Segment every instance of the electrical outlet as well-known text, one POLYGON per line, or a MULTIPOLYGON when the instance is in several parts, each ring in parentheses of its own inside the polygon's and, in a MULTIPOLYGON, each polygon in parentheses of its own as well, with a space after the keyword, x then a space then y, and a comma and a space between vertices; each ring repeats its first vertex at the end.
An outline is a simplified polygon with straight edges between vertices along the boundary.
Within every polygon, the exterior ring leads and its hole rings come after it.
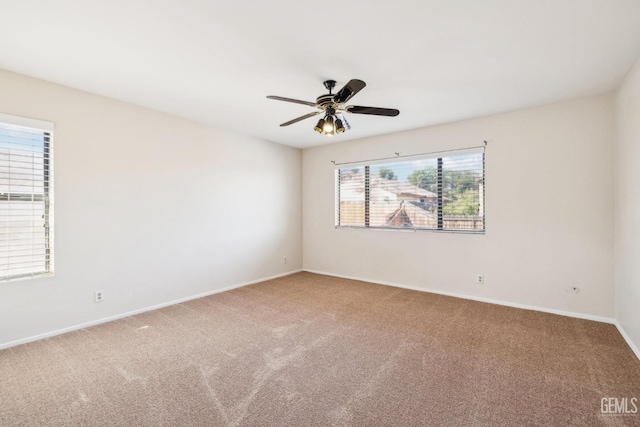
POLYGON ((477 276, 476 280, 478 284, 484 284, 484 275, 481 274, 477 275, 477 276))
POLYGON ((102 302, 104 299, 104 291, 102 290, 96 290, 94 294, 95 302, 102 302))
POLYGON ((287 264, 287 258, 286 255, 283 259, 283 264, 287 264))

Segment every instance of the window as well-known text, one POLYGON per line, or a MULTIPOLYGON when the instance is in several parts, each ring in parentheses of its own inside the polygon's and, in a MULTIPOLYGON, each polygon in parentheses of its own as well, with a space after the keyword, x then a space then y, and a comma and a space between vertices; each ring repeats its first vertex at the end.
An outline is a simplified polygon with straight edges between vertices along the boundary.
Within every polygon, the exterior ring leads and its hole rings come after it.
POLYGON ((471 149, 409 158, 367 162, 342 166, 336 170, 337 187, 336 226, 343 227, 477 232, 484 232, 484 149, 471 149))
POLYGON ((53 249, 52 226, 53 221, 52 172, 52 123, 0 114, 0 280, 47 275, 53 274, 53 249))

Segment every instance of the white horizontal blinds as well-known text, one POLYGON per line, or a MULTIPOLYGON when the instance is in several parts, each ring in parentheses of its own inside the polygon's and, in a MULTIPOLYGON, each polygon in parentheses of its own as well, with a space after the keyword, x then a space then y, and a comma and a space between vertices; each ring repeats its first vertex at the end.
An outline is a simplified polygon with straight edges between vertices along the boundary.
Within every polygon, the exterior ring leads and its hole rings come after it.
POLYGON ((26 126, 0 122, 0 280, 41 274, 51 272, 51 249, 50 228, 52 212, 50 196, 51 172, 51 131, 26 126))
POLYGON ((339 169, 340 226, 348 226, 378 228, 447 230, 452 231, 484 231, 484 150, 473 151, 442 153, 399 161, 373 162, 369 165, 339 169))
POLYGON ((365 191, 364 166, 341 169, 338 170, 338 199, 337 203, 338 211, 338 225, 343 226, 348 226, 363 227, 365 224, 365 191))

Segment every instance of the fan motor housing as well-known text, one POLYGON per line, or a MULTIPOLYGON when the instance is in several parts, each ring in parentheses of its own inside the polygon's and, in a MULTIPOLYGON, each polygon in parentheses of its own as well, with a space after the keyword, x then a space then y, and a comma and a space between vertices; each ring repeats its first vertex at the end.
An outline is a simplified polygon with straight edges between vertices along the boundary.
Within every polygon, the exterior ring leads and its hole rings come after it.
POLYGON ((330 94, 320 95, 316 100, 316 102, 318 107, 326 110, 329 106, 330 107, 334 105, 334 95, 330 94))

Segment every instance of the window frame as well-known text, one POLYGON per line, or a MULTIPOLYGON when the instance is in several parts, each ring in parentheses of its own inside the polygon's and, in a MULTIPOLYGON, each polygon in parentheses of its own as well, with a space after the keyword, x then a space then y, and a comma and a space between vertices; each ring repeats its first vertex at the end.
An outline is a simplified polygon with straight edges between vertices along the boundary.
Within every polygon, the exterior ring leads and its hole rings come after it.
MULTIPOLYGON (((42 174, 42 195, 34 193, 12 192, 0 193, 0 201, 43 202, 44 240, 42 246, 44 253, 44 269, 33 268, 31 272, 0 276, 0 283, 22 280, 50 277, 54 276, 54 175, 53 171, 54 123, 52 122, 0 113, 0 125, 16 126, 43 133, 42 162, 43 167, 42 174)), ((7 257, 11 257, 9 250, 7 257)), ((34 177, 39 175, 30 175, 34 177)))
POLYGON ((486 146, 482 146, 413 155, 400 156, 397 152, 395 157, 352 162, 338 163, 333 162, 335 166, 335 216, 334 225, 336 229, 344 229, 412 232, 421 231, 443 233, 486 234, 486 146), (370 210, 371 206, 371 166, 379 166, 383 167, 390 166, 396 163, 402 163, 414 160, 426 160, 435 158, 437 169, 437 227, 428 228, 424 227, 382 226, 371 226, 370 210), (481 154, 481 160, 478 201, 479 216, 482 222, 482 228, 444 228, 443 178, 444 158, 460 157, 472 154, 481 154), (341 170, 354 167, 362 167, 364 172, 364 216, 363 225, 340 225, 341 215, 341 170))

